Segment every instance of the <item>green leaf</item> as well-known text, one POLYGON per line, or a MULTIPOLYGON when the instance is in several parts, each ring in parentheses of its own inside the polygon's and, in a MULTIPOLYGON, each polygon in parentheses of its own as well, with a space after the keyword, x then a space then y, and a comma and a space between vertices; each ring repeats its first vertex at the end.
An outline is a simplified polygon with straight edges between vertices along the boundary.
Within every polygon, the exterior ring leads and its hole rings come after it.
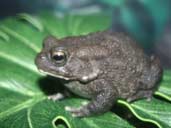
POLYGON ((164 98, 169 101, 171 101, 171 71, 169 70, 167 71, 165 71, 164 74, 163 79, 160 85, 158 90, 155 94, 160 96, 164 98))
MULTIPOLYGON (((20 18, 16 17, 12 17, 1 21, 0 26, 0 102, 0 128, 63 128, 67 127, 72 128, 105 128, 103 127, 112 128, 133 128, 134 126, 130 125, 128 121, 124 120, 113 112, 108 112, 103 115, 86 118, 73 118, 69 113, 64 110, 64 106, 68 105, 75 106, 79 106, 83 100, 75 98, 72 98, 61 101, 55 102, 47 100, 47 96, 43 90, 41 81, 43 78, 46 82, 46 88, 50 88, 54 81, 48 79, 37 71, 34 61, 35 57, 42 47, 42 41, 44 37, 50 34, 55 36, 58 38, 75 35, 84 35, 90 32, 94 32, 100 30, 108 29, 111 20, 109 16, 105 14, 79 15, 67 15, 63 17, 59 17, 54 14, 45 13, 36 18, 27 14, 22 14, 20 18)), ((131 110, 136 117, 142 121, 152 122, 158 126, 163 128, 171 126, 170 115, 171 107, 170 102, 166 102, 165 100, 153 98, 151 102, 147 102, 144 100, 140 100, 131 104, 119 100, 118 102, 131 110)), ((170 83, 171 79, 170 77, 171 73, 170 71, 166 71, 162 82, 157 94, 162 97, 168 100, 171 94, 169 90, 171 89, 170 83)), ((55 82, 56 87, 59 87, 60 83, 55 82)))
POLYGON ((9 41, 9 38, 7 34, 6 34, 2 31, 0 31, 0 37, 6 41, 9 41))
POLYGON ((1 68, 0 77, 0 128, 34 128, 67 127, 71 128, 76 127, 88 128, 87 127, 103 128, 107 122, 109 128, 117 127, 134 128, 126 121, 125 121, 116 115, 110 112, 107 113, 98 117, 84 118, 80 119, 71 117, 70 113, 66 112, 64 109, 64 105, 79 105, 82 100, 78 99, 71 99, 55 102, 47 100, 47 96, 43 92, 39 84, 40 79, 45 78, 37 70, 35 66, 34 61, 36 55, 40 50, 42 45, 42 41, 45 36, 52 34, 60 38, 71 35, 86 34, 89 32, 94 31, 105 29, 109 24, 110 20, 107 15, 101 15, 97 14, 89 16, 71 16, 69 15, 62 18, 52 15, 45 14, 39 17, 38 19, 30 15, 26 14, 20 14, 20 18, 14 17, 7 19, 1 22, 0 29, 0 33, 1 37, 6 40, 0 40, 0 70, 1 68), (100 20, 102 16, 106 18, 104 20, 100 20), (97 18, 97 21, 93 21, 97 18))
POLYGON ((43 31, 43 26, 39 20, 37 18, 30 15, 24 14, 26 13, 22 13, 18 15, 18 18, 25 20, 30 23, 41 32, 43 31))
POLYGON ((154 124, 160 128, 167 128, 171 127, 171 123, 169 123, 171 119, 171 104, 166 102, 161 101, 154 98, 150 101, 144 100, 137 101, 131 104, 129 104, 123 101, 119 101, 117 102, 123 105, 124 105, 129 108, 132 113, 139 119, 142 121, 147 122, 153 123, 154 124))
POLYGON ((144 100, 140 100, 135 102, 131 104, 129 104, 124 101, 119 100, 118 103, 124 105, 129 108, 132 113, 139 119, 145 122, 150 122, 156 125, 160 128, 164 128, 171 127, 171 123, 169 123, 171 120, 171 102, 170 104, 171 98, 171 91, 170 93, 171 87, 171 73, 169 70, 164 72, 163 78, 160 84, 158 91, 155 92, 155 95, 160 96, 160 97, 165 99, 169 101, 168 102, 156 99, 157 98, 152 98, 152 100, 150 101, 144 100))

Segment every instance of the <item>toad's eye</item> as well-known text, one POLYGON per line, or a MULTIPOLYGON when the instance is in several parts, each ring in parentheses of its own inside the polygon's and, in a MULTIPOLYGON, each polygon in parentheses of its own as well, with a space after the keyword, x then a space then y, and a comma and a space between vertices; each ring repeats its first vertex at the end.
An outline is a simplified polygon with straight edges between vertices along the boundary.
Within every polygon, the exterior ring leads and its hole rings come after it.
POLYGON ((55 51, 51 53, 51 56, 54 62, 60 66, 62 66, 66 63, 67 57, 66 53, 64 51, 60 50, 59 51, 55 51))

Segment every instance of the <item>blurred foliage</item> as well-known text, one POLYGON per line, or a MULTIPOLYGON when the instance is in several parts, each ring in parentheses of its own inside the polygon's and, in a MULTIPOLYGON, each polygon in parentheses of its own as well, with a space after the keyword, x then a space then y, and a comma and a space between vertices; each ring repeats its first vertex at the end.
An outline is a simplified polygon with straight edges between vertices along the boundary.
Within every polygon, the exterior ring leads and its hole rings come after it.
MULTIPOLYGON (((120 25, 130 33, 141 42, 144 47, 149 48, 154 44, 152 43, 156 43, 156 39, 157 41, 161 36, 166 23, 171 15, 170 16, 171 8, 171 0, 101 0, 101 2, 111 6, 114 10, 113 20, 114 24, 117 22, 118 18, 119 18, 120 25), (119 10, 118 15, 116 11, 117 11, 119 10)), ((113 25, 113 30, 117 26, 113 25)))
POLYGON ((64 106, 79 106, 83 100, 75 97, 66 99, 66 100, 54 102, 47 99, 47 92, 57 89, 60 90, 61 84, 50 77, 46 77, 39 73, 34 63, 34 60, 38 52, 40 52, 42 45, 42 40, 48 35, 53 35, 59 38, 70 36, 84 35, 88 33, 107 29, 111 23, 111 16, 102 13, 98 14, 84 15, 65 15, 64 17, 60 17, 55 14, 49 13, 51 14, 43 14, 37 17, 26 14, 21 14, 16 17, 11 17, 1 21, 0 26, 0 77, 0 128, 54 128, 58 127, 63 128, 105 128, 103 127, 112 128, 133 128, 140 122, 142 128, 146 122, 152 123, 160 128, 167 128, 171 127, 171 85, 170 87, 171 79, 171 71, 165 69, 163 80, 159 88, 154 94, 158 96, 153 98, 149 103, 145 100, 139 100, 130 104, 122 100, 118 100, 118 104, 120 105, 119 110, 122 111, 121 107, 129 110, 130 111, 124 114, 128 117, 131 111, 137 119, 142 120, 130 124, 129 120, 122 118, 111 111, 106 113, 103 115, 86 118, 73 118, 70 113, 65 111, 64 106))
POLYGON ((113 29, 119 28, 117 27, 119 21, 121 26, 121 28, 125 28, 123 29, 128 32, 140 42, 145 48, 149 48, 153 46, 154 42, 156 43, 159 38, 160 38, 163 31, 163 29, 168 18, 170 16, 171 0, 49 0, 51 1, 47 0, 41 1, 43 0, 32 0, 28 1, 24 0, 17 0, 13 1, 7 0, 2 0, 0 3, 0 12, 1 16, 7 14, 5 15, 15 14, 15 10, 17 12, 23 12, 36 13, 43 10, 51 10, 61 15, 68 14, 82 14, 80 15, 95 13, 99 12, 114 13, 111 15, 113 18, 113 29))

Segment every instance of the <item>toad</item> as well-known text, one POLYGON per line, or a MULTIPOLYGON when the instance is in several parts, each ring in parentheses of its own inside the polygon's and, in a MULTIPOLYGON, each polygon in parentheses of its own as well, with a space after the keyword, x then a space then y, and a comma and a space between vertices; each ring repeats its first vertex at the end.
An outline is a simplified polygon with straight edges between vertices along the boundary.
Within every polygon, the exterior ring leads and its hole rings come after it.
MULTIPOLYGON (((158 83, 162 76, 162 69, 160 65, 160 62, 157 57, 153 56, 147 56, 144 52, 142 48, 131 38, 124 33, 120 33, 108 31, 103 31, 101 32, 91 33, 87 35, 82 36, 68 37, 62 39, 58 39, 52 36, 46 37, 43 42, 43 47, 41 51, 37 56, 35 61, 37 66, 39 70, 47 74, 61 79, 65 87, 75 94, 85 98, 90 99, 90 102, 79 107, 66 106, 65 109, 70 112, 76 117, 81 117, 90 116, 96 114, 100 114, 108 111, 119 98, 124 99, 130 102, 138 99, 145 98, 150 99, 153 93, 158 87, 158 83)), ((50 98, 54 99, 58 99, 56 94, 50 98)))

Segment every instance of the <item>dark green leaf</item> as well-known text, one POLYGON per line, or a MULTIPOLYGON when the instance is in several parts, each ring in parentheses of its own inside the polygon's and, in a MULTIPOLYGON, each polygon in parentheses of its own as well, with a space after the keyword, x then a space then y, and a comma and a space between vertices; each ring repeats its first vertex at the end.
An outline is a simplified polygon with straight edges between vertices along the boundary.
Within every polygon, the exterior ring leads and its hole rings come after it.
MULTIPOLYGON (((40 83, 40 79, 46 78, 38 72, 34 62, 36 55, 40 50, 42 46, 42 41, 45 36, 51 34, 59 38, 75 35, 82 35, 100 30, 108 29, 111 20, 108 15, 102 14, 97 14, 81 16, 75 15, 67 15, 63 17, 58 17, 54 15, 44 14, 36 18, 26 14, 21 14, 22 18, 14 17, 2 21, 0 27, 0 76, 0 128, 48 128, 52 127, 54 128, 58 127, 62 128, 66 127, 81 128, 87 127, 98 128, 102 128, 106 127, 111 128, 134 128, 128 122, 111 112, 105 113, 104 115, 80 119, 71 117, 70 113, 64 111, 64 106, 66 105, 79 106, 82 100, 78 99, 71 99, 55 102, 47 100, 47 97, 42 90, 40 83)), ((163 98, 163 100, 153 98, 151 102, 147 102, 146 100, 140 100, 131 104, 118 100, 119 103, 129 108, 137 118, 143 121, 151 122, 160 127, 166 128, 167 127, 171 127, 171 106, 170 102, 171 90, 171 71, 165 71, 163 80, 158 90, 155 94, 163 98), (168 102, 164 101, 164 99, 168 100, 168 102)), ((58 82, 55 86, 59 86, 58 82)), ((48 86, 52 86, 49 83, 48 86)))

